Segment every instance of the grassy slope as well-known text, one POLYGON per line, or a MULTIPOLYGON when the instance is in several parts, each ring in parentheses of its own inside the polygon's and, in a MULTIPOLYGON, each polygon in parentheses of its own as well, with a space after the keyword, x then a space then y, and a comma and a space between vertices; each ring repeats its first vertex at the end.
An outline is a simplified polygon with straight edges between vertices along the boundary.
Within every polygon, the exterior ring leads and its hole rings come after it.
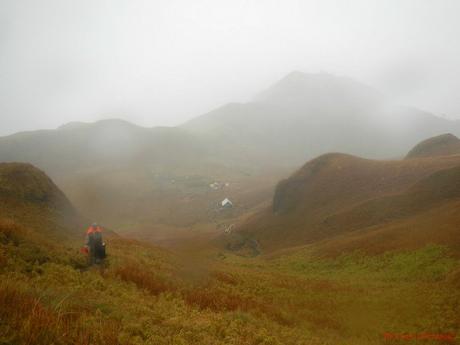
POLYGON ((460 216, 458 209, 460 202, 460 166, 439 171, 420 181, 406 191, 398 194, 367 201, 345 212, 333 216, 327 219, 328 225, 332 227, 341 227, 342 232, 359 230, 355 233, 347 233, 336 240, 332 239, 328 242, 336 244, 336 250, 350 250, 350 247, 363 249, 369 252, 381 252, 394 248, 414 248, 429 243, 435 243, 449 245, 456 253, 460 255, 460 234, 458 227, 460 216))
MULTIPOLYGON (((334 258, 322 258, 315 255, 313 248, 304 248, 273 257, 246 258, 207 250, 179 255, 148 245, 111 235, 106 236, 109 257, 104 267, 88 269, 83 256, 77 251, 83 239, 75 237, 78 223, 58 223, 56 216, 68 207, 64 198, 58 203, 43 202, 40 207, 43 223, 24 221, 21 215, 34 207, 37 198, 24 203, 4 204, 13 207, 22 206, 21 213, 9 213, 10 219, 0 219, 0 343, 11 344, 264 344, 336 344, 342 342, 353 344, 384 344, 383 332, 456 332, 460 327, 459 263, 445 247, 431 246, 416 251, 388 253, 372 257, 356 252, 334 258), (50 234, 45 224, 54 224, 59 240, 50 234)), ((40 187, 49 183, 40 172, 31 169, 40 187)), ((42 190, 46 196, 57 192, 52 184, 42 190)))
POLYGON ((448 255, 446 248, 434 246, 415 251, 369 257, 356 253, 332 259, 318 258, 307 249, 274 258, 249 259, 226 254, 199 260, 185 260, 157 248, 121 239, 108 239, 110 255, 105 269, 87 269, 73 244, 51 246, 17 234, 18 229, 14 228, 15 235, 5 235, 12 224, 1 223, 0 259, 2 263, 0 274, 0 342, 10 344, 286 344, 336 344, 344 341, 350 344, 384 344, 383 333, 456 333, 460 327, 459 262, 448 255))
MULTIPOLYGON (((460 196, 456 187, 459 179, 458 170, 450 169, 460 164, 460 156, 449 156, 397 161, 374 161, 341 154, 328 154, 311 161, 288 179, 280 182, 276 190, 272 209, 268 209, 255 216, 241 228, 243 234, 257 238, 265 249, 274 249, 313 242, 355 230, 372 230, 374 226, 386 227, 389 222, 398 221, 402 218, 415 216, 445 202, 452 202, 460 196), (437 192, 440 187, 446 195, 437 192), (455 193, 449 197, 449 191, 455 193)), ((446 218, 434 217, 440 222, 448 223, 450 230, 454 230, 458 219, 454 217, 446 218)), ((419 237, 419 245, 427 244, 419 237)), ((404 238, 404 232, 399 237, 404 238)))
POLYGON ((407 154, 406 159, 426 157, 440 156, 447 155, 460 154, 460 141, 457 137, 452 134, 443 134, 423 141, 417 145, 407 154))
POLYGON ((67 235, 75 234, 74 228, 80 224, 82 220, 66 197, 47 175, 30 164, 14 163, 0 163, 0 210, 2 218, 20 219, 22 224, 37 229, 45 230, 50 234, 59 235, 63 228, 67 229, 67 235))

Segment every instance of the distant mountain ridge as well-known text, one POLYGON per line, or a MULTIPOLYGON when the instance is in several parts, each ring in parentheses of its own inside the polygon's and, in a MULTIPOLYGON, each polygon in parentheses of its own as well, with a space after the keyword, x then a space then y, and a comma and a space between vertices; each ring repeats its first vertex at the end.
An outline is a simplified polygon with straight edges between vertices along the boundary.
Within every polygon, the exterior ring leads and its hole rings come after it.
POLYGON ((83 169, 123 166, 131 164, 135 165, 156 162, 161 162, 162 164, 178 162, 185 164, 189 161, 188 157, 196 157, 202 152, 199 142, 179 128, 143 128, 122 120, 111 119, 88 124, 80 123, 73 123, 65 125, 55 130, 44 130, 18 133, 10 136, 0 138, 0 161, 11 161, 30 162, 45 170, 54 177, 64 173, 73 172, 83 169), (164 153, 165 146, 174 151, 174 156, 164 153))
MULTIPOLYGON (((173 193, 175 201, 194 200, 187 203, 190 208, 186 223, 210 220, 189 215, 193 214, 206 214, 202 205, 209 202, 208 197, 201 199, 206 193, 207 184, 219 180, 243 180, 247 177, 269 174, 275 171, 291 171, 316 156, 329 152, 341 152, 368 158, 403 157, 407 151, 422 139, 448 132, 460 134, 459 122, 445 120, 419 110, 391 105, 374 89, 351 79, 323 73, 313 74, 294 72, 259 94, 251 103, 230 103, 176 127, 164 127, 146 128, 116 119, 87 123, 76 122, 64 125, 58 129, 24 132, 0 138, 0 162, 29 162, 46 172, 64 191, 78 208, 94 216, 101 213, 104 220, 110 218, 125 219, 139 211, 139 219, 150 219, 153 213, 158 222, 175 224, 178 218, 167 207, 163 207, 159 198, 169 198, 173 193), (176 175, 185 180, 193 176, 198 187, 179 189, 174 183, 176 175), (148 205, 160 208, 154 212, 148 205), (195 199, 197 189, 201 194, 195 199)), ((249 194, 259 188, 253 184, 246 184, 249 194)))
POLYGON ((335 104, 340 105, 347 103, 363 108, 384 102, 384 98, 378 91, 367 85, 358 82, 350 78, 337 76, 327 73, 311 73, 307 74, 295 70, 264 91, 259 94, 254 98, 254 102, 275 105, 287 108, 302 108, 313 111, 316 110, 321 111, 324 109, 334 109, 335 104))
POLYGON ((257 157, 264 157, 264 161, 279 161, 291 166, 299 165, 306 160, 327 152, 342 152, 370 158, 402 157, 408 150, 423 139, 450 131, 460 134, 460 123, 443 119, 417 109, 392 105, 375 89, 355 81, 350 78, 340 77, 325 73, 309 74, 298 72, 293 72, 259 94, 251 103, 231 103, 187 122, 182 127, 198 135, 230 143, 236 152, 251 153, 257 157))
POLYGON ((351 79, 324 73, 311 74, 292 72, 247 103, 230 103, 189 121, 178 127, 144 128, 119 119, 104 120, 93 123, 74 122, 63 125, 56 130, 43 130, 19 133, 0 138, 0 161, 20 161, 33 163, 45 170, 53 176, 55 171, 79 169, 87 164, 92 167, 102 165, 134 164, 138 161, 171 165, 184 165, 197 162, 211 162, 226 166, 235 166, 252 169, 259 167, 284 165, 290 167, 298 166, 306 160, 327 152, 342 152, 370 158, 384 158, 401 156, 417 143, 426 138, 448 132, 460 135, 460 124, 455 121, 449 121, 415 109, 395 106, 386 103, 385 99, 374 89, 351 79), (166 147, 171 154, 161 154, 166 147), (73 163, 66 158, 71 156, 73 163))

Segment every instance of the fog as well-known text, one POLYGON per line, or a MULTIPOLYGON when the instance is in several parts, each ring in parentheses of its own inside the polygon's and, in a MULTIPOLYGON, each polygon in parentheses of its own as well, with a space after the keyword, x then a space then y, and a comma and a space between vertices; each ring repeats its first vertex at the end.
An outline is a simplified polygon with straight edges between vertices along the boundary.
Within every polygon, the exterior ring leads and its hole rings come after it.
POLYGON ((338 75, 346 75, 376 87, 397 103, 412 105, 448 118, 460 118, 460 65, 459 21, 460 3, 456 0, 427 0, 279 1, 207 0, 203 1, 91 0, 1 0, 0 8, 0 135, 40 128, 53 128, 70 121, 91 121, 112 117, 122 118, 144 126, 176 125, 230 101, 245 102, 277 80, 293 70, 308 72, 326 71, 338 75))

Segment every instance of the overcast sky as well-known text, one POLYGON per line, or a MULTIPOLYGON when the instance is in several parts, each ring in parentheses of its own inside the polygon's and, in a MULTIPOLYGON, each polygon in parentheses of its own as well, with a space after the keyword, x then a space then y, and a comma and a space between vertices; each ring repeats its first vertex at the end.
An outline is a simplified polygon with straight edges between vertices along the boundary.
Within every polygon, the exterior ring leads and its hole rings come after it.
POLYGON ((460 1, 456 0, 300 0, 258 1, 228 0, 164 0, 0 0, 0 135, 28 129, 53 128, 70 121, 90 121, 111 117, 123 118, 141 125, 175 125, 230 101, 247 101, 260 91, 294 69, 309 72, 323 71, 349 76, 374 86, 404 104, 409 104, 451 118, 460 118, 460 1))

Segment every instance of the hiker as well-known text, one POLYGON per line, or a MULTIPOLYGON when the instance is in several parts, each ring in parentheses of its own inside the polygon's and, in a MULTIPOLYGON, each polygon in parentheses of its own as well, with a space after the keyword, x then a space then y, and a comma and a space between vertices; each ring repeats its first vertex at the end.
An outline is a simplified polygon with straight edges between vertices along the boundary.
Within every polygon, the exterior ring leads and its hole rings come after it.
POLYGON ((102 262, 106 255, 105 250, 105 244, 102 240, 102 229, 97 223, 93 223, 86 231, 86 247, 88 250, 89 263, 90 265, 94 264, 98 264, 102 262))

